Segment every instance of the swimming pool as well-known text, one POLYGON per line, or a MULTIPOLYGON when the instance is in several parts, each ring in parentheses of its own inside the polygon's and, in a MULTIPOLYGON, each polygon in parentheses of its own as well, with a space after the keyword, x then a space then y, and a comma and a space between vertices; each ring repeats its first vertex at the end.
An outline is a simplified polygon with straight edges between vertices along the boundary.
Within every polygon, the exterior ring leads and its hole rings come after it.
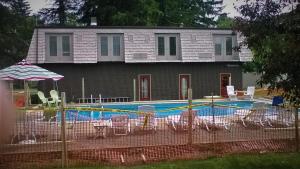
MULTIPOLYGON (((167 110, 169 109, 189 105, 186 103, 156 103, 154 104, 121 104, 103 105, 103 108, 118 109, 130 111, 136 111, 138 110, 138 106, 143 105, 152 105, 154 106, 156 111, 155 116, 157 118, 163 118, 172 115, 178 115, 184 110, 167 110)), ((70 110, 66 112, 66 119, 67 121, 71 121, 75 119, 75 116, 77 119, 75 120, 80 121, 94 120, 105 119, 109 119, 113 116, 115 115, 126 114, 132 119, 137 118, 137 115, 134 113, 128 113, 108 112, 86 111, 79 111, 77 115, 77 111, 70 110)), ((198 111, 197 111, 197 115, 201 116, 220 115, 230 115, 234 113, 235 108, 219 107, 215 106, 213 110, 211 106, 196 106, 192 108, 194 109, 192 110, 200 110, 198 111)), ((216 104, 228 106, 232 106, 239 107, 245 109, 250 109, 252 106, 253 102, 251 101, 236 101, 234 102, 216 102, 216 104)), ((196 104, 200 104, 204 102, 194 102, 193 105, 196 104)), ((58 120, 60 120, 60 113, 58 113, 57 116, 58 120)), ((93 106, 96 107, 98 106, 93 106)))

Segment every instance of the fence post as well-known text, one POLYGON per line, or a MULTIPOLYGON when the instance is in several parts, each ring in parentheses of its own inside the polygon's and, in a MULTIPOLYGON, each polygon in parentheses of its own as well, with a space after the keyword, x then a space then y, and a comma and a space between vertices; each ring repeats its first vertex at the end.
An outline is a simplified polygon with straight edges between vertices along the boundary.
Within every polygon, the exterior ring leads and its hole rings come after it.
POLYGON ((192 112, 193 114, 192 109, 192 90, 190 87, 188 90, 188 110, 189 114, 188 119, 188 143, 190 146, 193 142, 192 133, 192 130, 193 120, 192 115, 193 117, 192 112))
POLYGON ((212 101, 211 106, 212 115, 213 119, 212 118, 213 122, 213 129, 212 127, 213 131, 213 143, 212 141, 213 145, 213 150, 215 153, 216 149, 215 145, 216 139, 216 132, 214 128, 215 126, 215 118, 214 103, 214 94, 212 91, 211 96, 211 100, 212 98, 211 103, 212 101))
POLYGON ((296 106, 295 107, 294 109, 295 113, 295 132, 296 146, 296 152, 299 152, 299 135, 298 120, 298 108, 300 107, 296 106))
POLYGON ((64 168, 68 166, 67 153, 66 137, 66 133, 65 118, 65 112, 64 107, 65 109, 66 99, 65 92, 62 92, 61 95, 61 101, 62 99, 60 111, 61 113, 61 132, 62 148, 62 168, 64 168))

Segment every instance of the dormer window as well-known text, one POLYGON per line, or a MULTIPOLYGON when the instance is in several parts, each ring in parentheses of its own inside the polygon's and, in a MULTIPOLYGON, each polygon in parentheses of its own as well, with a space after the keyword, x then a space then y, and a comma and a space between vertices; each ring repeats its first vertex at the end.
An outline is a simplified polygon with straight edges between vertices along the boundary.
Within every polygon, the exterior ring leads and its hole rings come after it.
POLYGON ((51 62, 69 61, 73 61, 73 45, 72 34, 61 34, 47 33, 46 36, 46 61, 51 62))
POLYGON ((98 39, 98 60, 103 61, 123 61, 124 59, 124 47, 123 34, 99 34, 98 39))
POLYGON ((156 50, 157 58, 163 60, 170 60, 175 59, 175 60, 179 58, 179 54, 180 38, 179 34, 162 34, 158 33, 160 34, 156 34, 156 50))
POLYGON ((214 45, 214 52, 215 58, 217 61, 221 61, 232 60, 238 59, 237 56, 239 54, 232 49, 236 46, 237 43, 237 39, 236 36, 232 35, 213 35, 214 45))

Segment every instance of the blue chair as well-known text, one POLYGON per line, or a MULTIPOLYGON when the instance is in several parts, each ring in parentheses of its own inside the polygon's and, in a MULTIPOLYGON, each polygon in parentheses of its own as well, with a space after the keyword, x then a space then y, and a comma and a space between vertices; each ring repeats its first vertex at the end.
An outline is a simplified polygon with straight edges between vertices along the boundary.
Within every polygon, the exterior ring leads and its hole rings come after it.
POLYGON ((281 96, 274 96, 272 102, 272 106, 282 106, 284 103, 284 98, 281 96))

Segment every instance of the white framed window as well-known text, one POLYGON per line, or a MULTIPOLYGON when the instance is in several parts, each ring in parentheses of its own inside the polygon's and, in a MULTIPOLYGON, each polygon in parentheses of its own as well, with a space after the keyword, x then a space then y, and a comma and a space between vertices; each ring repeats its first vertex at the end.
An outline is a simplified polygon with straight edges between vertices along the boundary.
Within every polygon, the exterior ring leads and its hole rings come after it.
POLYGON ((158 33, 154 36, 156 36, 156 53, 158 58, 163 59, 177 59, 179 58, 180 50, 180 35, 178 34, 168 34, 158 33))
POLYGON ((235 47, 237 43, 237 39, 236 36, 232 35, 213 35, 214 47, 214 54, 216 58, 216 60, 231 60, 235 58, 238 54, 239 53, 235 52, 233 48, 235 47))
POLYGON ((123 61, 124 59, 124 38, 123 34, 99 34, 98 37, 98 60, 105 61, 123 61))
POLYGON ((64 34, 65 33, 46 33, 46 61, 52 62, 69 61, 73 61, 73 35, 68 33, 64 34))

